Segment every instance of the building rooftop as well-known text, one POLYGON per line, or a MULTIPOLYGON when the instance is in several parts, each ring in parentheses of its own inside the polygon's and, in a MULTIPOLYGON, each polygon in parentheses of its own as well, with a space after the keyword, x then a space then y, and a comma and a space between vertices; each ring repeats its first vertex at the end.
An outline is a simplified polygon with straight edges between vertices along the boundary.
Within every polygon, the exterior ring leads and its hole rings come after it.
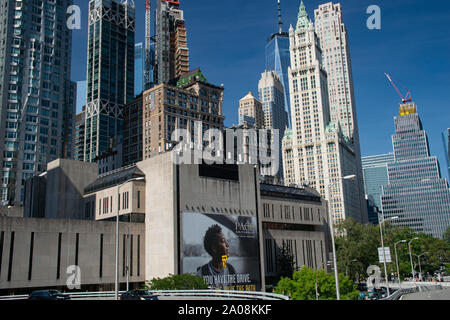
POLYGON ((133 166, 124 167, 117 170, 111 171, 103 175, 100 175, 98 179, 89 185, 84 190, 85 194, 91 193, 118 185, 127 181, 134 178, 145 177, 145 174, 135 165, 131 165, 133 166))
POLYGON ((298 188, 284 186, 280 185, 276 185, 261 183, 260 188, 261 196, 271 196, 290 199, 309 201, 317 202, 321 202, 322 199, 320 195, 312 189, 298 188))

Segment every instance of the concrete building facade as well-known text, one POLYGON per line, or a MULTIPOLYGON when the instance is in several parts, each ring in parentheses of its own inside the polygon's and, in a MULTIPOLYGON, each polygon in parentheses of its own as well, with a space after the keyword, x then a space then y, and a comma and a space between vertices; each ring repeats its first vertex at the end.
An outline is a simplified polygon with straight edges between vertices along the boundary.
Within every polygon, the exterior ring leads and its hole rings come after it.
POLYGON ((287 187, 279 185, 260 184, 260 188, 263 228, 264 258, 266 277, 278 278, 280 266, 277 264, 281 248, 285 247, 293 258, 295 271, 304 266, 318 270, 327 270, 327 261, 330 250, 328 231, 328 213, 327 202, 314 190, 307 187, 299 188, 287 187))
POLYGON ((204 247, 205 230, 220 225, 229 245, 228 261, 236 272, 237 277, 248 276, 247 284, 227 285, 226 289, 243 290, 265 290, 266 272, 271 277, 277 277, 277 256, 284 241, 292 251, 297 266, 305 265, 320 269, 327 256, 327 202, 316 192, 309 188, 291 188, 275 185, 260 183, 258 169, 252 165, 174 165, 172 152, 168 152, 101 176, 84 187, 83 202, 83 215, 96 221, 85 221, 69 219, 42 219, 0 220, 0 249, 3 254, 2 266, 0 272, 0 290, 5 289, 9 292, 21 288, 63 287, 66 283, 65 272, 69 265, 80 265, 82 288, 113 289, 114 245, 115 220, 118 212, 120 218, 119 253, 120 282, 123 288, 126 277, 126 256, 132 259, 130 283, 141 284, 156 277, 165 277, 171 274, 198 273, 210 258, 204 247))
POLYGON ((47 171, 26 181, 25 190, 24 216, 30 218, 65 219, 93 219, 93 216, 84 216, 84 200, 83 202, 84 189, 87 185, 97 179, 98 173, 98 166, 94 163, 85 163, 80 161, 65 159, 58 159, 47 164, 47 171))
MULTIPOLYGON (((80 290, 114 290, 115 272, 115 244, 116 224, 112 222, 74 220, 0 217, 0 274, 0 294, 28 294, 35 290, 45 288, 59 289, 63 291, 75 291, 68 286, 80 282, 80 290)), ((121 223, 119 231, 119 280, 122 285, 120 290, 124 290, 127 277, 126 271, 127 263, 129 268, 128 279, 132 286, 143 284, 145 280, 145 240, 144 225, 140 223, 121 223)))

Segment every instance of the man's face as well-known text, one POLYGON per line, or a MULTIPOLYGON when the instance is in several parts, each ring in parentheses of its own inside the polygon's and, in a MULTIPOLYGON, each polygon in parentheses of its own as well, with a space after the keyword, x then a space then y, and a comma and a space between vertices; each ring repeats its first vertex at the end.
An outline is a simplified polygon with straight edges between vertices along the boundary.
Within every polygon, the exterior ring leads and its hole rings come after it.
POLYGON ((227 255, 225 256, 229 256, 229 245, 223 233, 221 232, 217 234, 217 241, 213 249, 216 255, 221 257, 227 255))

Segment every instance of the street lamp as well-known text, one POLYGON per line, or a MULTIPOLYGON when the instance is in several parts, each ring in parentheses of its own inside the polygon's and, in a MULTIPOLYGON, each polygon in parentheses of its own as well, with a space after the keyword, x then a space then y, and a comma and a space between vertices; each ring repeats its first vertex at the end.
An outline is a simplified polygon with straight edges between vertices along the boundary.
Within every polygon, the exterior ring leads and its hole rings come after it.
POLYGON ((383 251, 383 255, 385 274, 385 279, 387 291, 387 293, 388 297, 390 293, 389 286, 389 281, 387 271, 386 258, 386 254, 384 244, 383 234, 382 230, 382 226, 386 221, 390 221, 395 220, 399 218, 398 216, 386 218, 385 220, 383 215, 384 214, 380 215, 379 214, 380 233, 382 250, 383 251), (381 216, 382 219, 380 219, 380 216, 381 216))
POLYGON ((397 274, 399 282, 399 289, 401 289, 401 279, 399 269, 398 259, 396 246, 400 243, 405 243, 408 241, 404 240, 400 240, 402 241, 397 242, 394 244, 396 260, 397 272, 397 274))
POLYGON ((354 259, 350 261, 346 264, 346 276, 348 276, 348 266, 353 262, 358 262, 358 260, 356 259, 354 259))
POLYGON ((413 265, 413 263, 411 249, 411 242, 415 240, 420 240, 418 239, 420 238, 416 237, 414 238, 408 242, 408 246, 409 250, 410 260, 412 272, 412 278, 414 279, 415 277, 413 265))
POLYGON ((422 272, 420 260, 420 257, 425 255, 427 253, 422 253, 424 254, 417 255, 419 267, 419 280, 423 279, 422 278, 422 272))
MULTIPOLYGON (((334 266, 335 280, 336 292, 337 300, 340 300, 340 293, 338 276, 337 261, 336 254, 335 241, 333 223, 332 213, 331 200, 332 199, 331 192, 332 188, 338 184, 338 182, 335 182, 329 186, 329 222, 331 235, 333 254, 333 262, 334 266)), ((348 175, 350 176, 341 177, 336 179, 343 180, 354 180, 356 177, 356 175, 348 175)))
MULTIPOLYGON (((319 300, 319 296, 320 296, 318 292, 318 271, 320 270, 316 270, 316 279, 315 284, 316 296, 316 300, 319 300)), ((327 266, 331 265, 331 261, 327 261, 327 266)), ((323 268, 324 270, 325 268, 325 264, 322 262, 321 264, 323 268)))
POLYGON ((131 182, 136 181, 141 181, 145 179, 144 177, 137 177, 139 178, 134 178, 130 179, 118 186, 117 201, 118 205, 117 206, 116 221, 115 250, 116 248, 115 257, 115 300, 118 300, 118 294, 119 288, 118 290, 119 282, 119 229, 119 223, 120 201, 120 188, 125 185, 131 182))

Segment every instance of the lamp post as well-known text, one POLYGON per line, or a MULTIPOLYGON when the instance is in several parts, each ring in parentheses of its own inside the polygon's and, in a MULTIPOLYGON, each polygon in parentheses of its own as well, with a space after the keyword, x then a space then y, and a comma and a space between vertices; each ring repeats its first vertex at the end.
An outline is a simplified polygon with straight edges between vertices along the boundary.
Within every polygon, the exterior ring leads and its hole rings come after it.
POLYGON ((396 246, 400 243, 405 243, 408 241, 404 240, 400 240, 402 241, 397 242, 394 244, 396 260, 397 274, 399 282, 399 289, 401 289, 401 279, 399 269, 398 259, 396 246))
POLYGON ((115 248, 115 300, 118 300, 119 282, 119 228, 119 223, 120 201, 120 188, 125 185, 131 182, 136 181, 140 181, 146 179, 143 177, 137 177, 139 178, 134 178, 130 179, 118 186, 117 192, 117 200, 118 206, 117 204, 116 223, 115 248))
POLYGON ((346 264, 346 276, 348 276, 348 266, 353 262, 358 262, 358 260, 356 259, 354 259, 350 261, 346 264))
MULTIPOLYGON (((334 231, 332 213, 331 201, 332 197, 331 194, 332 188, 338 184, 338 182, 329 185, 329 222, 331 235, 333 254, 333 262, 334 266, 335 280, 336 292, 337 300, 340 300, 340 293, 338 275, 337 262, 336 253, 335 242, 334 231)), ((356 177, 356 175, 350 175, 342 178, 343 177, 339 178, 336 179, 343 180, 354 180, 356 177)))
MULTIPOLYGON (((316 277, 315 286, 316 296, 316 300, 319 300, 319 296, 320 296, 318 292, 318 271, 320 270, 316 270, 316 277)), ((322 262, 321 264, 323 268, 324 270, 325 268, 325 264, 322 262)), ((327 266, 331 265, 331 262, 329 261, 327 261, 327 266)))
POLYGON ((386 221, 390 221, 395 220, 399 218, 398 216, 392 217, 385 219, 384 218, 383 214, 381 215, 379 215, 380 233, 382 250, 383 251, 383 255, 385 274, 385 278, 387 293, 388 297, 390 293, 389 286, 389 281, 387 271, 386 258, 386 254, 384 244, 384 239, 382 230, 382 226, 386 221), (381 220, 380 218, 381 216, 381 220))
POLYGON ((417 256, 418 260, 419 268, 419 279, 421 282, 422 278, 422 272, 420 260, 420 257, 425 255, 427 253, 422 253, 424 254, 421 254, 417 256))
POLYGON ((411 242, 415 240, 420 240, 418 239, 420 238, 416 237, 414 238, 408 242, 408 246, 409 250, 410 259, 412 274, 412 278, 414 279, 415 277, 413 265, 413 263, 411 249, 411 242))

